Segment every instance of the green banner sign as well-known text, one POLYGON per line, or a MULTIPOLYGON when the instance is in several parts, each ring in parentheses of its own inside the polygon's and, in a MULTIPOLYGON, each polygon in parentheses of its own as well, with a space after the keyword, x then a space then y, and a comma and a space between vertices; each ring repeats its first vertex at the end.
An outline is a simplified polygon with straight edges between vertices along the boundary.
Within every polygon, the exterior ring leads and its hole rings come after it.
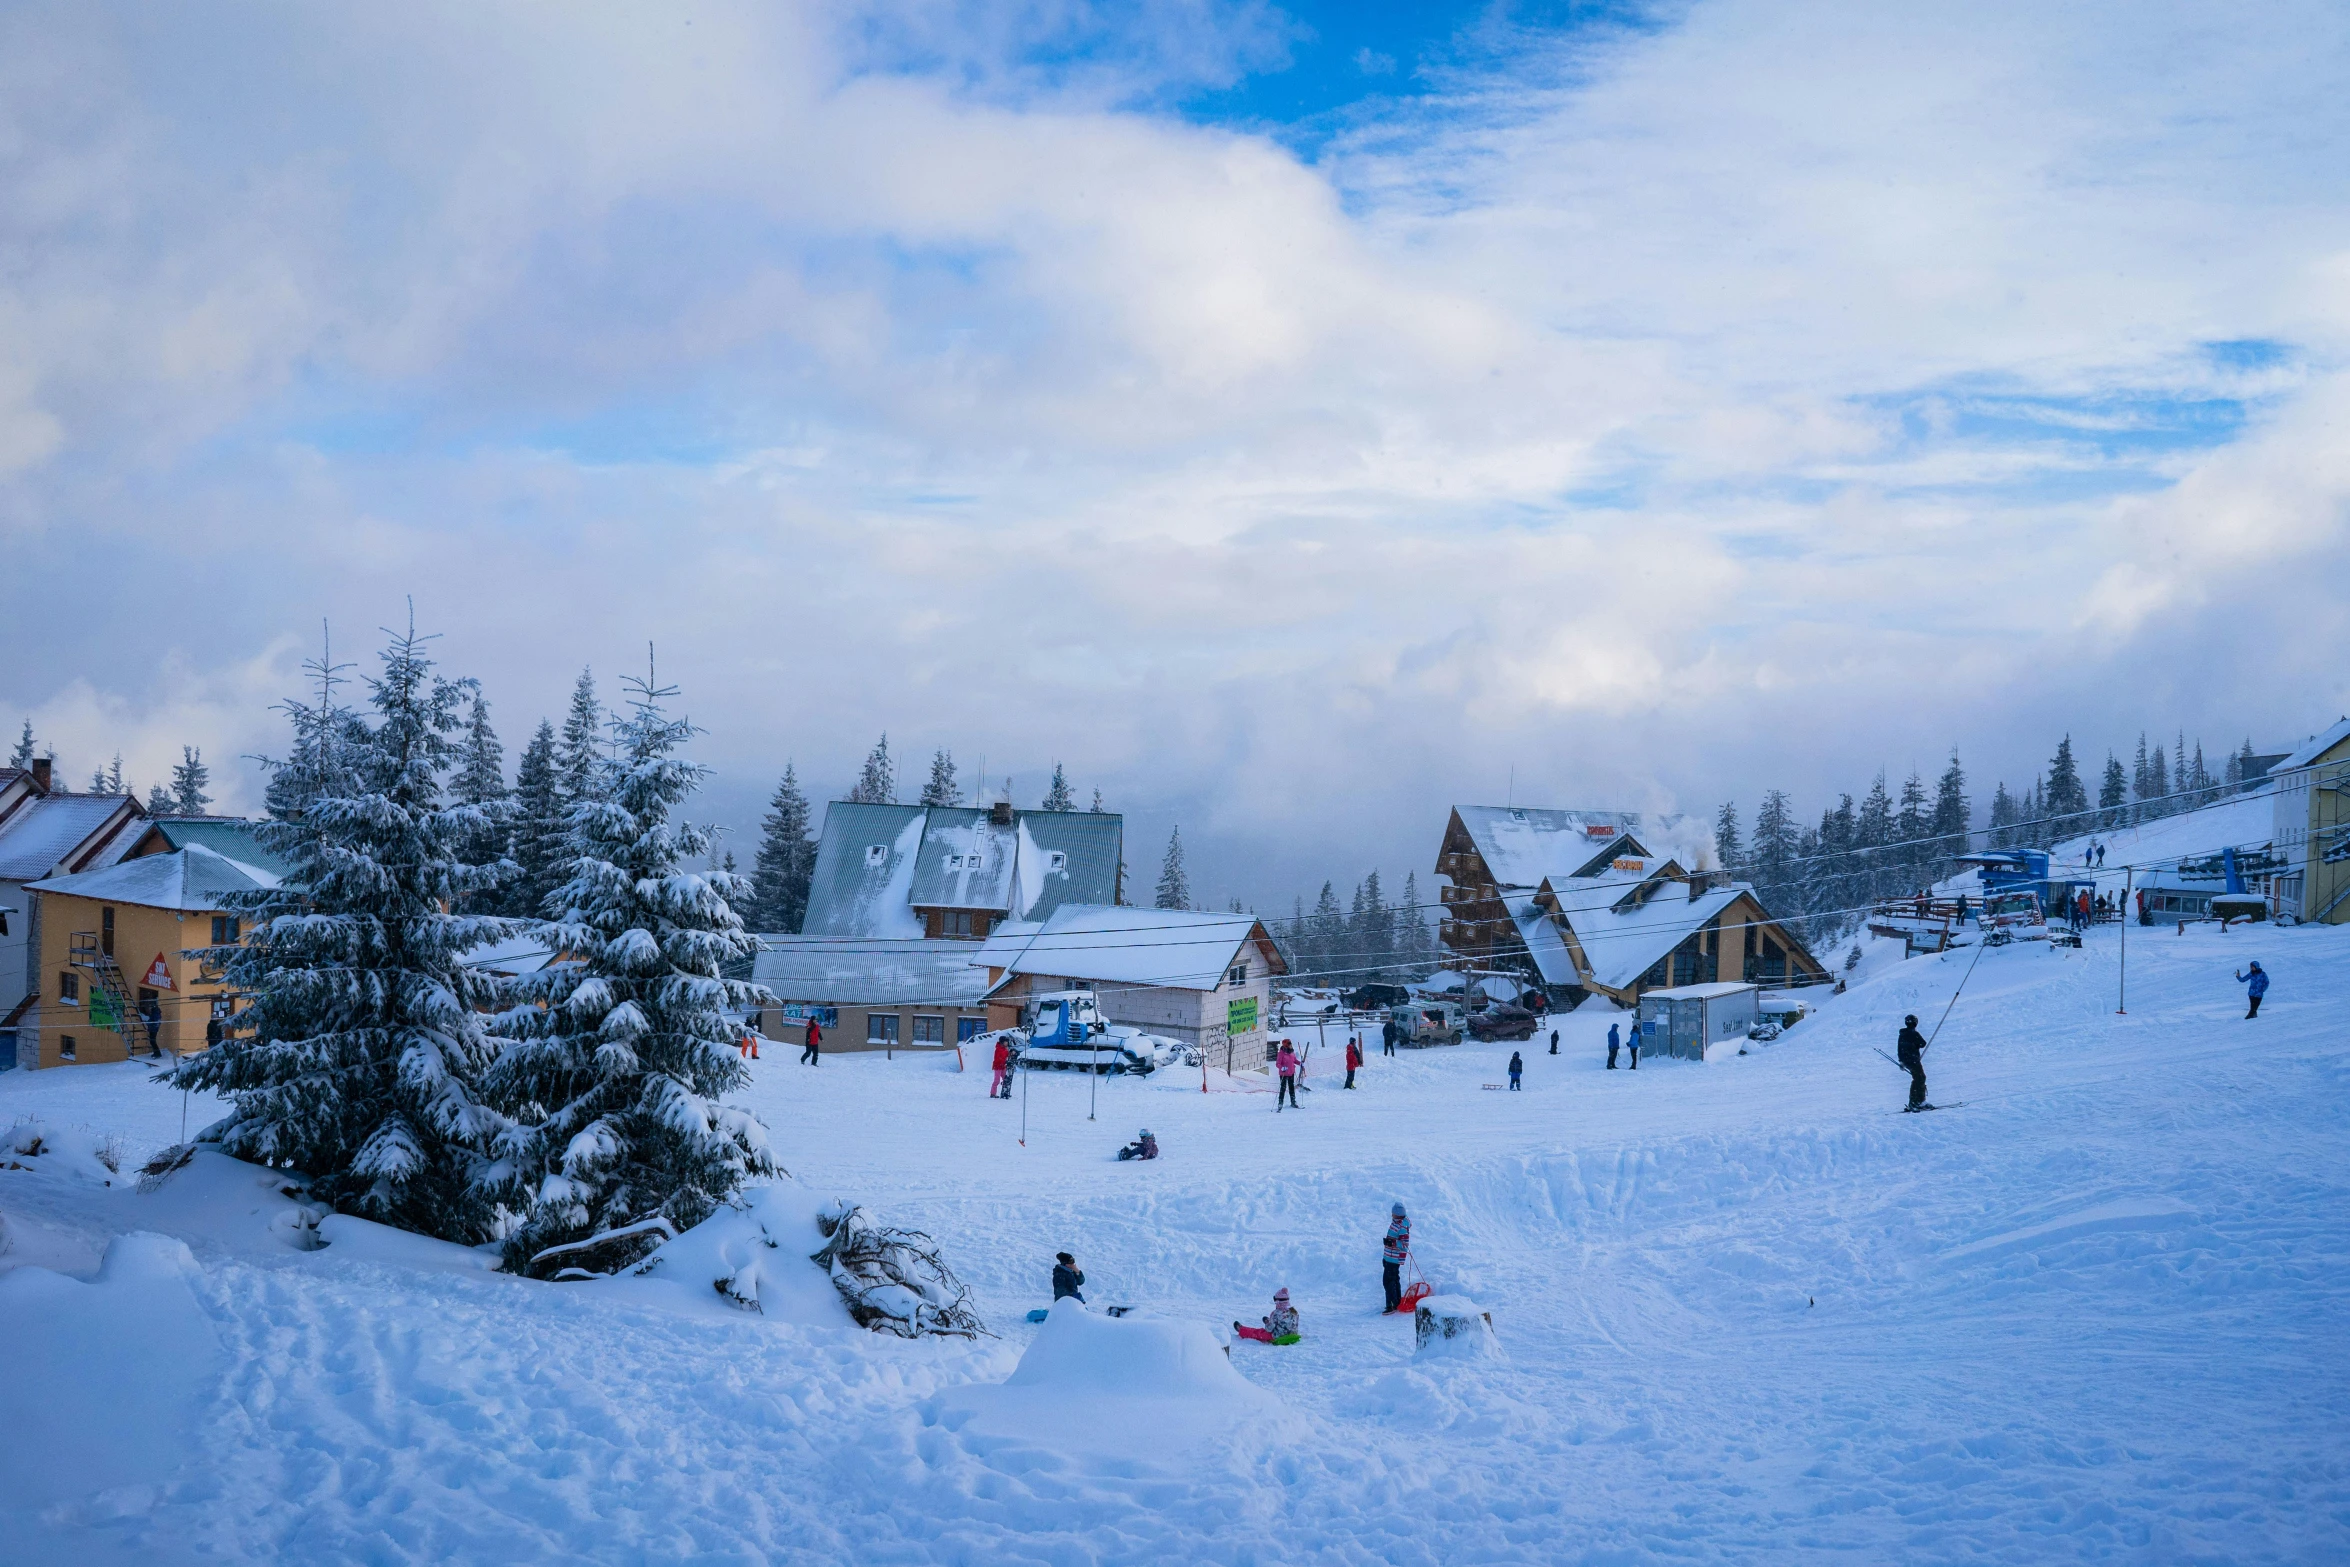
POLYGON ((1235 1035, 1254 1030, 1258 1025, 1258 1000, 1254 996, 1230 1001, 1228 1005, 1228 1034, 1235 1035))

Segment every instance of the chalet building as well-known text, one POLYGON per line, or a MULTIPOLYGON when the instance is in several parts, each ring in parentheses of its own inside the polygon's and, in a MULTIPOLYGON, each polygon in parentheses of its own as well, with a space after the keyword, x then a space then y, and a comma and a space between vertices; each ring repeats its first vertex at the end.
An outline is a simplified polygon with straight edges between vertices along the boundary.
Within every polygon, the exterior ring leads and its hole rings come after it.
POLYGON ((811 1018, 820 1025, 824 1051, 884 1051, 952 1048, 990 1029, 987 971, 977 964, 978 943, 926 939, 832 939, 816 937, 764 937, 751 976, 776 998, 757 1014, 760 1034, 793 1046, 801 1042, 811 1018))
POLYGON ((1749 884, 1686 869, 1673 856, 1653 853, 1641 839, 1648 830, 1682 837, 1688 824, 1676 819, 1643 820, 1639 813, 1461 806, 1452 812, 1435 870, 1444 878, 1442 941, 1472 968, 1533 969, 1550 989, 1574 1002, 1595 991, 1628 1006, 1645 990, 1727 981, 1798 985, 1830 977, 1799 939, 1766 911, 1749 884))
POLYGON ((875 940, 986 940, 1004 920, 1041 921, 1065 904, 1117 904, 1121 899, 1122 817, 1114 813, 1022 811, 1002 802, 988 808, 877 805, 835 801, 828 805, 801 931, 805 936, 875 940))
MULTIPOLYGON (((0 1029, 13 1016, 19 1027, 41 989, 37 913, 28 886, 49 877, 105 868, 123 858, 148 820, 138 800, 126 795, 74 794, 56 787, 50 760, 36 757, 28 768, 0 768, 0 1029)), ((0 1065, 12 1064, 13 1052, 0 1065)))
POLYGON ((1016 1026, 1030 996, 1068 989, 1091 989, 1103 1019, 1200 1046, 1214 1063, 1228 1070, 1265 1069, 1272 979, 1287 972, 1287 963, 1262 923, 1253 915, 1074 904, 1061 906, 1043 920, 1006 923, 971 960, 984 967, 991 1028, 1016 1026))
POLYGON ((2350 923, 2350 718, 2344 718, 2282 757, 2265 775, 2273 786, 2273 848, 2287 863, 2270 881, 2271 908, 2278 918, 2334 923, 2350 923))

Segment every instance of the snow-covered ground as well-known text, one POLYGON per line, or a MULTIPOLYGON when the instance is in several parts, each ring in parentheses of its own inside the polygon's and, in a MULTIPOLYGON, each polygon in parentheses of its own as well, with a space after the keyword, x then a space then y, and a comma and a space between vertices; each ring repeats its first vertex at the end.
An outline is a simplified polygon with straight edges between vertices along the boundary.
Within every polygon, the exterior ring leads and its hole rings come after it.
POLYGON ((2350 930, 2128 928, 2128 1015, 2115 1015, 2121 928, 2098 927, 2080 953, 2031 944, 1906 961, 1874 942, 1849 989, 1777 1043, 1722 1063, 1603 1071, 1604 1003, 1558 1018, 1527 1051, 1526 1091, 1500 1092, 1507 1044, 1374 1057, 1351 1094, 1318 1050, 1303 1110, 1275 1115, 1270 1092, 1201 1092, 1197 1073, 1101 1082, 1095 1121, 1082 1076, 1036 1074, 1024 1109, 937 1057, 766 1058, 750 1095, 808 1200, 840 1195, 937 1237, 1000 1340, 901 1343, 828 1319, 821 1289, 764 1319, 733 1310, 695 1279, 554 1287, 482 1272, 469 1254, 331 1218, 315 1251, 265 1173, 216 1161, 142 1197, 90 1155, 110 1132, 136 1157, 177 1139, 182 1103, 131 1066, 0 1074, 0 1128, 37 1114, 58 1150, 0 1176, 0 1446, 0 1556, 12 1561, 676 1559, 803 1562, 2228 1561, 2350 1560, 2350 930), (1409 1321, 1379 1316, 1378 1244, 1391 1200, 1407 1203, 1430 1280, 1492 1313, 1500 1356, 1415 1357, 1409 1321), (1971 965, 1972 977, 1927 1060, 1940 1113, 1898 1115, 1906 1080, 1883 1059, 1905 1010, 1933 1025, 1971 965), (1147 1307, 1125 1338, 1105 1319, 1031 1327, 1056 1249, 1077 1253, 1094 1303, 1147 1307), (1200 1336, 1260 1316, 1284 1284, 1304 1317, 1297 1347, 1233 1346, 1234 1382, 1200 1361, 1200 1336), (2276 983, 2253 1022, 2229 973, 2257 955, 2276 983), (1110 1158, 1144 1124, 1165 1150, 1151 1165, 1110 1158))

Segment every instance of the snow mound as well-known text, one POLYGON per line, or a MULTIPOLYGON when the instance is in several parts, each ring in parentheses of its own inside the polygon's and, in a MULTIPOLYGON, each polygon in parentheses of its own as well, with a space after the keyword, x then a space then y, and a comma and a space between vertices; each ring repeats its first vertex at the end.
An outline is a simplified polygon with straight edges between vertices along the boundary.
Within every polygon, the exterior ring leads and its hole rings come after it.
POLYGON ((1441 1294, 1421 1301, 1415 1311, 1416 1357, 1474 1359, 1500 1356, 1500 1349, 1485 1309, 1465 1297, 1441 1294))
POLYGON ((827 1273, 809 1259, 827 1243, 818 1221, 828 1205, 788 1178, 747 1188, 703 1222, 661 1246, 623 1278, 575 1287, 636 1293, 652 1287, 663 1293, 680 1293, 692 1307, 730 1314, 743 1311, 794 1324, 835 1327, 850 1326, 849 1314, 827 1273))
POLYGON ((1071 1299, 1056 1301, 1041 1329, 1006 1382, 955 1389, 932 1400, 926 1418, 960 1434, 966 1446, 1029 1445, 1128 1464, 1175 1463, 1183 1454, 1251 1432, 1288 1432, 1300 1423, 1277 1398, 1243 1378, 1217 1340, 1203 1326, 1139 1311, 1112 1318, 1071 1299))
POLYGON ((125 1157, 123 1140, 116 1136, 99 1136, 85 1127, 60 1125, 38 1115, 19 1118, 0 1135, 0 1169, 37 1170, 67 1174, 102 1186, 120 1179, 125 1157))

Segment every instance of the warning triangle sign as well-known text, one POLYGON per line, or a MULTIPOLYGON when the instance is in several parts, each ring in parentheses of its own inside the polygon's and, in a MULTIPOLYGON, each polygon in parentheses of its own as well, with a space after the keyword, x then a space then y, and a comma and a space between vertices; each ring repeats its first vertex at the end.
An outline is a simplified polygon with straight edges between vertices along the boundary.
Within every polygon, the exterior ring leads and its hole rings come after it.
POLYGON ((159 951, 141 983, 148 987, 163 990, 174 989, 174 984, 164 954, 159 951))

